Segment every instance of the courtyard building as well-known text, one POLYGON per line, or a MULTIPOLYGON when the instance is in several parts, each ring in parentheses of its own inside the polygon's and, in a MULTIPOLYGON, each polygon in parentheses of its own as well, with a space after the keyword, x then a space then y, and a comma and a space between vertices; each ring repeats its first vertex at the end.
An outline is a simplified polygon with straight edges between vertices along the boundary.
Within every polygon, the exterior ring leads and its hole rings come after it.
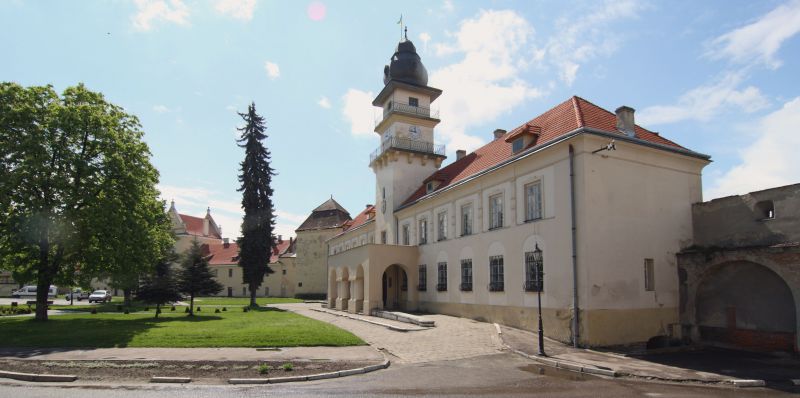
POLYGON ((450 314, 532 330, 537 329, 537 294, 541 293, 545 335, 586 347, 644 342, 656 337, 680 337, 678 276, 676 254, 692 240, 692 204, 702 201, 701 171, 709 162, 709 156, 689 150, 663 136, 635 124, 633 108, 622 106, 612 113, 576 95, 509 131, 500 128, 485 135, 489 143, 471 153, 457 149, 455 161, 442 168, 446 148, 435 141, 435 129, 441 120, 433 104, 443 91, 428 85, 427 72, 411 40, 401 40, 384 71, 384 86, 372 103, 382 109, 382 118, 375 124, 380 146, 367 159, 375 175, 375 201, 327 241, 328 307, 367 314, 377 310, 390 309, 450 314), (535 261, 540 250, 543 262, 535 261))

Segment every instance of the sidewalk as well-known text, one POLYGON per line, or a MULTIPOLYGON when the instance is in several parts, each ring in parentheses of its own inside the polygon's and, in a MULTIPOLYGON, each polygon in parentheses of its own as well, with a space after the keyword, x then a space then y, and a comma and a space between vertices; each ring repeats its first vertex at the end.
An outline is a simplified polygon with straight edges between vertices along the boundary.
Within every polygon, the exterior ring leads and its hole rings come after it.
MULTIPOLYGON (((675 382, 730 383, 734 380, 747 379, 754 379, 783 382, 800 378, 800 361, 789 357, 784 358, 763 354, 708 349, 699 351, 664 354, 653 354, 640 357, 635 357, 584 349, 577 349, 565 344, 545 338, 545 361, 556 361, 563 364, 586 368, 590 370, 599 369, 598 374, 614 375, 616 377, 632 377, 675 382)), ((532 332, 501 326, 503 342, 511 349, 537 359, 538 347, 538 335, 532 332)))

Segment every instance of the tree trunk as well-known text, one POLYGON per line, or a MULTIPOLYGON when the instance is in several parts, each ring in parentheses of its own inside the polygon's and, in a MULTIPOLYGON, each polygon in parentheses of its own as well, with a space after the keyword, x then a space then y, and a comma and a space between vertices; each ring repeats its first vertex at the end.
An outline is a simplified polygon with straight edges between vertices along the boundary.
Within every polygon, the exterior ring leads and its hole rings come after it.
POLYGON ((48 276, 43 275, 38 278, 37 287, 35 319, 35 321, 48 321, 47 307, 49 289, 51 280, 48 276))
POLYGON ((256 297, 257 289, 258 287, 251 283, 249 287, 250 289, 250 307, 254 308, 259 306, 258 305, 256 301, 256 297))
POLYGON ((129 289, 123 289, 124 301, 124 305, 129 308, 130 308, 132 303, 132 300, 131 295, 132 297, 131 290, 129 289))
POLYGON ((158 318, 160 311, 160 303, 157 303, 156 311, 155 316, 156 320, 158 318))
POLYGON ((191 295, 190 293, 190 303, 189 312, 189 316, 193 316, 194 307, 193 306, 194 296, 193 292, 191 295))

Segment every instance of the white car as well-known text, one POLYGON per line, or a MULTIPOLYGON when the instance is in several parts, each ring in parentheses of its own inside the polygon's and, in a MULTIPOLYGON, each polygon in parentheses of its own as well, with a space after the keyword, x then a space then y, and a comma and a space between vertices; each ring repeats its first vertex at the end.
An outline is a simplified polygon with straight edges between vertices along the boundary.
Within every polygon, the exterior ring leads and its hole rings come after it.
POLYGON ((110 302, 112 298, 111 293, 106 290, 95 290, 90 296, 89 294, 88 301, 89 303, 96 302, 110 302))
MULTIPOLYGON (((12 292, 11 296, 14 298, 31 297, 35 298, 37 294, 37 286, 32 285, 22 287, 18 290, 12 292)), ((48 292, 48 297, 57 297, 57 287, 52 285, 51 285, 48 292)))

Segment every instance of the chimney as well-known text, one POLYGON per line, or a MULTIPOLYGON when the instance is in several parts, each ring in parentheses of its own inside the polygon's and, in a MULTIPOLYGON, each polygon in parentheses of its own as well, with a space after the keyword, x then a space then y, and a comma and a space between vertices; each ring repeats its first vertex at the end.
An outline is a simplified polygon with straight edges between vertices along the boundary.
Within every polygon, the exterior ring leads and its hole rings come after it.
POLYGON ((494 134, 494 138, 495 140, 500 138, 504 136, 506 134, 506 130, 500 129, 495 129, 493 133, 494 134))
POLYGON ((459 160, 466 156, 466 151, 462 149, 460 149, 456 151, 456 160, 459 160))
POLYGON ((223 247, 227 249, 230 245, 229 238, 223 238, 223 247))
POLYGON ((634 126, 635 126, 634 112, 636 111, 632 108, 627 106, 621 106, 616 109, 616 126, 617 130, 623 133, 629 137, 636 137, 634 126))
POLYGON ((291 247, 293 245, 294 241, 293 242, 293 237, 290 237, 290 241, 288 242, 290 242, 289 246, 291 247))
POLYGON ((282 243, 283 242, 282 235, 279 234, 278 237, 278 243, 282 243))
POLYGON ((211 207, 207 208, 207 213, 203 220, 203 234, 204 236, 208 236, 210 232, 210 225, 209 221, 210 215, 210 208, 211 207))

